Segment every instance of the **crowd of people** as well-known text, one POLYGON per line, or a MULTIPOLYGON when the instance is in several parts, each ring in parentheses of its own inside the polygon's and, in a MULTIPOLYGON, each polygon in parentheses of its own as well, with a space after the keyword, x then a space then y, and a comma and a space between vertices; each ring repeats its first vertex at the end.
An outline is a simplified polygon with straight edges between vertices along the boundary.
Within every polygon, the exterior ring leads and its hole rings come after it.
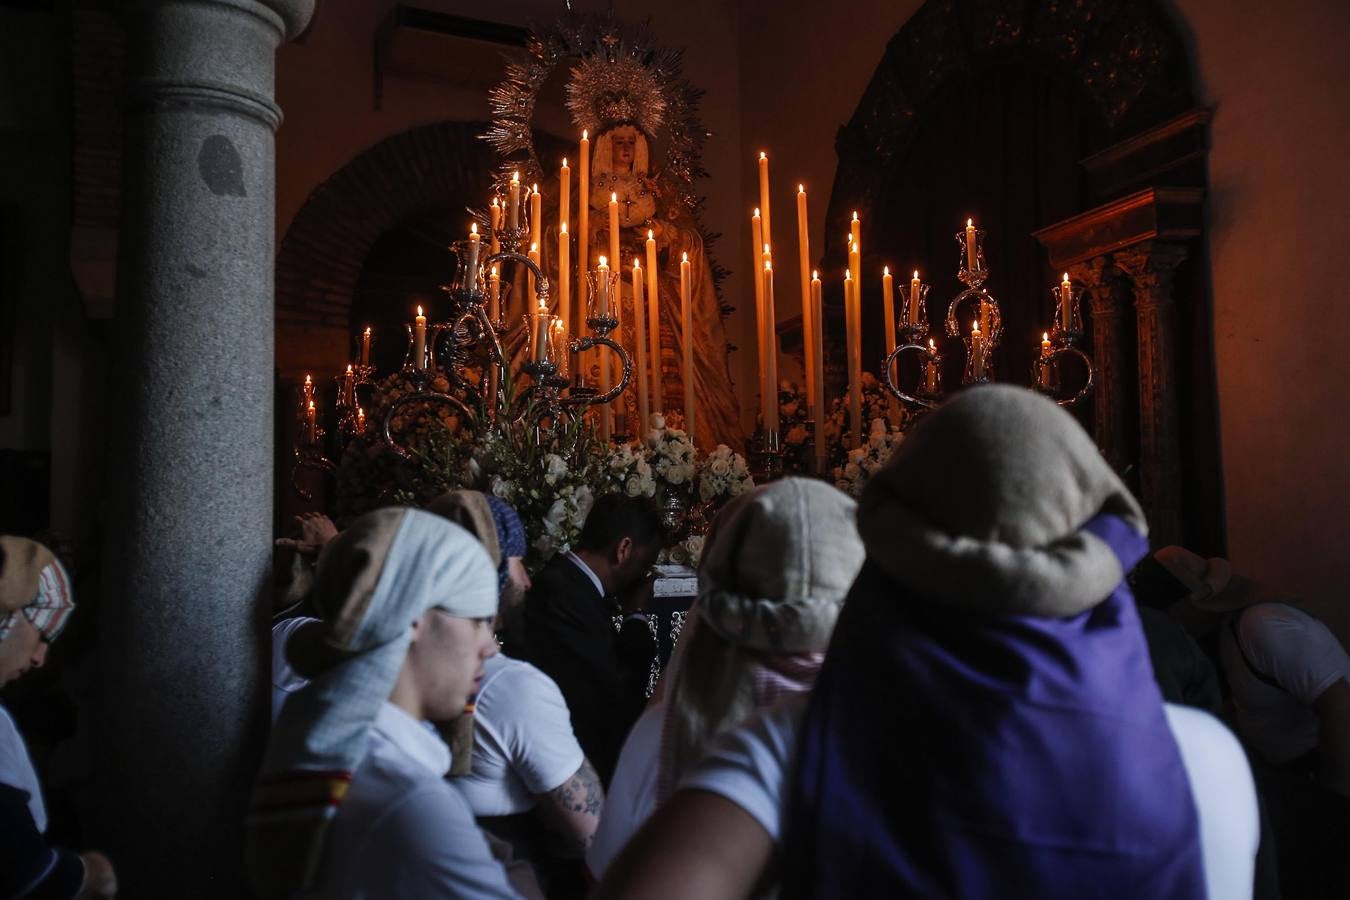
MULTIPOLYGON (((1327 898, 1350 896, 1343 842, 1350 821, 1350 657, 1332 632, 1289 597, 1233 574, 1227 563, 1168 546, 1151 553, 1141 507, 1071 416, 1047 400, 1020 388, 988 386, 967 390, 916 424, 858 503, 825 482, 788 476, 729 501, 708 532, 693 605, 672 659, 648 698, 651 635, 642 617, 665 532, 653 503, 617 494, 597 499, 576 546, 529 576, 524 531, 514 509, 494 496, 454 490, 423 509, 382 508, 337 527, 320 515, 300 518, 297 536, 278 541, 283 582, 272 639, 272 731, 250 804, 243 867, 258 898, 582 897, 1327 898)), ((15 722, 0 706, 0 897, 114 896, 114 860, 57 847, 47 838, 42 790, 15 722)), ((0 683, 38 667, 75 606, 63 564, 40 543, 0 537, 0 683)))

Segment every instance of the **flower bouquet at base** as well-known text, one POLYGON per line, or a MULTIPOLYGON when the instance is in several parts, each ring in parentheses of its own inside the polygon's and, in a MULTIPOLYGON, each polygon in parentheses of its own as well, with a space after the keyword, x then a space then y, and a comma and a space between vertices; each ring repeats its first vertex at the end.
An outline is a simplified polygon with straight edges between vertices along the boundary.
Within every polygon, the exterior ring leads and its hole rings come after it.
POLYGON ((835 486, 857 499, 861 496, 864 488, 870 478, 886 464, 895 448, 903 438, 903 432, 889 427, 884 418, 873 418, 867 441, 860 447, 848 450, 843 464, 834 468, 835 486))

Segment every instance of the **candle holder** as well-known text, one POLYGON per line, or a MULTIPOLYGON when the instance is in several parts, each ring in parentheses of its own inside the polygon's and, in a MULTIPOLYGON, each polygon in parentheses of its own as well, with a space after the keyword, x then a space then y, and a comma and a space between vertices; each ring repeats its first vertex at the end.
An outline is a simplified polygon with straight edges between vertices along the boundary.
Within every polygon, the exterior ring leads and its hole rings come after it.
POLYGON ((441 286, 442 290, 452 294, 467 292, 483 294, 484 273, 481 260, 489 254, 488 248, 484 246, 484 240, 481 238, 476 241, 465 239, 454 241, 446 248, 456 259, 456 273, 449 286, 441 286))
POLYGON ((931 338, 927 345, 916 343, 901 345, 884 359, 882 364, 883 384, 891 394, 903 404, 909 412, 916 415, 936 407, 942 399, 941 374, 942 355, 936 350, 935 344, 931 338), (898 384, 895 376, 899 361, 906 353, 918 358, 920 375, 913 393, 906 392, 898 384))
POLYGON ((308 501, 313 499, 313 494, 298 483, 297 478, 301 471, 305 469, 322 472, 332 472, 337 467, 325 456, 323 444, 326 432, 319 422, 318 407, 315 398, 313 379, 307 375, 305 381, 301 386, 296 412, 297 438, 293 447, 294 462, 289 475, 289 480, 293 489, 301 499, 308 501), (311 409, 314 414, 311 419, 311 409))
POLYGON ((979 341, 976 340, 976 332, 962 338, 966 353, 965 365, 963 371, 963 384, 969 385, 987 383, 992 380, 989 373, 992 351, 992 342, 984 338, 983 332, 979 332, 979 341))
POLYGON ((960 249, 960 258, 958 266, 958 279, 970 289, 978 288, 989 277, 985 257, 985 240, 987 232, 980 228, 969 226, 956 233, 955 237, 960 249), (974 256, 974 266, 970 266, 971 260, 970 245, 972 233, 975 251, 974 256))
POLYGON ((930 327, 926 312, 926 301, 931 285, 920 282, 916 292, 907 289, 904 296, 903 310, 897 327, 904 344, 922 344, 928 336, 930 327))
POLYGON ((588 287, 587 310, 587 324, 593 330, 603 326, 605 334, 617 327, 618 319, 614 311, 619 301, 623 272, 607 265, 604 270, 598 268, 587 270, 586 277, 588 287))
POLYGON ((754 481, 759 484, 781 479, 784 475, 785 455, 779 432, 775 430, 766 430, 761 422, 748 444, 748 462, 754 481))
POLYGON ((1055 300, 1055 317, 1051 333, 1052 339, 1058 344, 1069 346, 1082 338, 1085 331, 1081 314, 1081 291, 1070 282, 1064 281, 1052 289, 1052 295, 1055 300))

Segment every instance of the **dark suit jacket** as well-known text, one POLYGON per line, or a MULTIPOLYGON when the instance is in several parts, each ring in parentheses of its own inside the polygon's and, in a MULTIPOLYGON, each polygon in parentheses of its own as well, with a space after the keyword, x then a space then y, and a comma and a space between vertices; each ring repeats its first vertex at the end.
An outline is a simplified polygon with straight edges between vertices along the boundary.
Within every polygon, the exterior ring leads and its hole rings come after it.
POLYGON ((601 596, 591 579, 571 560, 559 555, 534 578, 524 606, 524 644, 518 654, 556 681, 569 707, 573 729, 582 748, 607 786, 623 741, 641 709, 641 695, 633 696, 633 679, 626 677, 617 652, 613 617, 618 614, 617 602, 601 596))

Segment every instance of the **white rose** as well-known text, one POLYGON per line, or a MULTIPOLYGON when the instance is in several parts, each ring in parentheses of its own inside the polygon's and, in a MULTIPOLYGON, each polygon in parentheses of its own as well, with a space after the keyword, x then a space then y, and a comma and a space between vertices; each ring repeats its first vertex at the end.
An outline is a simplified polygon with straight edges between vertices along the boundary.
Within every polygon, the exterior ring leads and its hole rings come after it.
POLYGON ((849 480, 854 480, 858 478, 861 473, 861 469, 857 463, 850 461, 844 468, 844 477, 849 480))
POLYGON ((726 458, 718 457, 714 457, 710 462, 708 468, 711 473, 717 476, 722 477, 729 475, 731 471, 731 464, 726 458))
POLYGON ((678 485, 683 483, 686 480, 683 466, 671 466, 667 471, 665 475, 666 479, 672 484, 678 485))
POLYGON ((491 491, 493 495, 505 501, 510 502, 514 493, 513 486, 499 476, 494 476, 491 483, 491 491))
POLYGON ((594 502, 594 498, 593 493, 589 486, 583 485, 577 489, 574 499, 579 517, 583 520, 589 514, 594 502))
POLYGON ((699 483, 699 494, 700 498, 703 502, 707 502, 711 500, 718 494, 718 487, 708 479, 701 479, 699 483))
POLYGON ((642 479, 636 475, 630 475, 625 482, 624 489, 627 496, 632 497, 636 497, 641 496, 643 492, 642 479))

